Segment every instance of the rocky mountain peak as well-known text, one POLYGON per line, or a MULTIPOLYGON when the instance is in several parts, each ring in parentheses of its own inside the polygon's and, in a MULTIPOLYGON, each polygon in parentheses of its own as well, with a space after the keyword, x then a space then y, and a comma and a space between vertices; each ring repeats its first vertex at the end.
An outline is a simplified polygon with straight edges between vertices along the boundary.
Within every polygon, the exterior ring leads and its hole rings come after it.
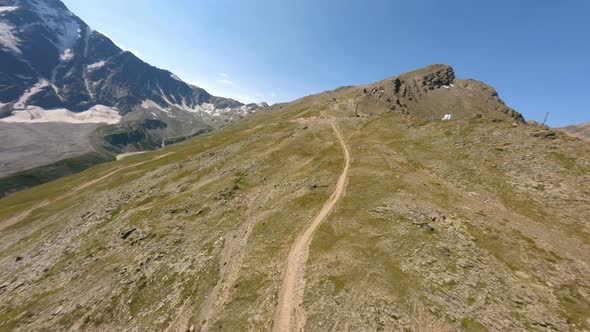
MULTIPOLYGON (((28 36, 38 33, 43 33, 45 38, 55 46, 61 57, 68 58, 71 54, 71 50, 77 40, 81 37, 81 33, 86 31, 88 27, 85 23, 68 10, 66 6, 59 0, 50 0, 46 1, 34 0, 4 0, 0 2, 0 19, 5 24, 12 34, 28 36), (70 52, 65 53, 69 48, 70 52)), ((9 48, 18 53, 23 53, 21 47, 27 48, 27 39, 23 39, 16 37, 18 46, 15 48, 9 48)), ((8 46, 3 42, 4 49, 8 46)))
POLYGON ((74 112, 83 112, 96 105, 103 105, 114 108, 123 115, 134 111, 147 100, 162 109, 177 108, 190 112, 200 113, 199 107, 205 103, 212 104, 215 110, 244 106, 236 101, 212 96, 202 89, 185 83, 172 73, 149 65, 130 52, 122 50, 105 36, 93 30, 58 0, 0 0, 0 59, 2 76, 0 80, 0 118, 11 114, 15 110, 28 110, 32 105, 43 109, 64 108, 74 112))
POLYGON ((446 115, 450 115, 455 118, 473 117, 510 118, 520 122, 524 121, 522 115, 509 107, 500 99, 496 90, 483 82, 469 79, 457 79, 453 69, 450 65, 435 64, 409 72, 363 87, 362 91, 370 100, 378 102, 390 111, 406 114, 411 114, 431 119, 439 119, 446 115))
POLYGON ((434 64, 435 65, 430 65, 420 69, 399 75, 394 77, 394 81, 411 83, 416 86, 423 87, 428 90, 432 90, 444 86, 448 86, 454 82, 455 78, 455 74, 453 69, 450 65, 434 64))
POLYGON ((399 75, 392 79, 394 88, 395 94, 401 97, 409 98, 411 100, 414 98, 419 97, 431 90, 438 89, 442 87, 448 87, 454 82, 455 78, 454 71, 451 66, 445 65, 431 65, 420 69, 399 75))

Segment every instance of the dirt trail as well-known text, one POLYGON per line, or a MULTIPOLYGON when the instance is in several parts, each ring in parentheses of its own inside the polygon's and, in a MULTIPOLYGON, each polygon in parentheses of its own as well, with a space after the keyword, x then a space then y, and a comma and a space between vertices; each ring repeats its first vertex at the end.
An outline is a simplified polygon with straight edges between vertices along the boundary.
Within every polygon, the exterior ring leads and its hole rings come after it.
POLYGON ((345 164, 342 172, 337 182, 335 190, 314 218, 309 226, 298 238, 291 249, 287 259, 286 268, 281 289, 279 295, 278 305, 273 324, 273 331, 282 331, 303 330, 304 318, 302 308, 299 307, 302 301, 304 288, 304 281, 305 264, 307 259, 309 246, 314 232, 325 219, 333 209, 338 201, 343 195, 346 185, 350 161, 350 154, 347 146, 339 130, 332 119, 328 118, 333 130, 339 141, 342 148, 345 160, 345 164))
MULTIPOLYGON (((236 229, 231 231, 224 236, 224 246, 220 254, 219 267, 219 280, 206 297, 199 310, 197 318, 197 324, 202 323, 203 325, 197 330, 204 331, 208 331, 212 330, 211 326, 213 325, 223 309, 238 278, 241 270, 247 244, 257 219, 263 218, 264 214, 254 218, 250 212, 262 203, 257 201, 260 197, 264 195, 265 191, 261 190, 249 204, 245 222, 236 229)), ((189 297, 183 305, 178 316, 164 331, 166 332, 173 331, 183 332, 190 330, 189 321, 194 309, 189 297)))
POLYGON ((30 215, 33 211, 70 196, 92 185, 102 181, 121 171, 163 158, 175 152, 169 152, 153 159, 141 162, 116 169, 110 172, 103 176, 91 181, 85 183, 73 189, 67 193, 59 196, 55 198, 43 201, 20 213, 11 217, 4 221, 0 222, 0 231, 17 223, 21 221, 30 215))

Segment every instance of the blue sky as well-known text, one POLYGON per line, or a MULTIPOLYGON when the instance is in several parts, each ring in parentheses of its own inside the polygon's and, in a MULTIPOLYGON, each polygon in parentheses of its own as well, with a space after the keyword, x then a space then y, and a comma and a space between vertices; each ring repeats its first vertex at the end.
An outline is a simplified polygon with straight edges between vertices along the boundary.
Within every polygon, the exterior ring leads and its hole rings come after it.
POLYGON ((234 98, 244 102, 260 101, 281 102, 345 85, 354 85, 372 82, 433 63, 445 63, 453 66, 458 77, 479 79, 495 87, 506 102, 532 120, 541 120, 550 111, 549 124, 555 126, 590 121, 590 1, 584 0, 446 0, 390 1, 307 0, 63 0, 70 9, 94 28, 106 34, 123 48, 130 50, 153 65, 170 70, 185 80, 202 87, 214 94, 234 98))

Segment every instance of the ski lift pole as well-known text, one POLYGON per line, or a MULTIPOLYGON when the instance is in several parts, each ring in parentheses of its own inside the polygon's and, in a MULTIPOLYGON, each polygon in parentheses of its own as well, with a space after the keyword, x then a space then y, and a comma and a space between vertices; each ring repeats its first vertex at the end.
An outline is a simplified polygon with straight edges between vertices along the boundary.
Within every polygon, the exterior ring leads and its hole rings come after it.
POLYGON ((311 180, 311 183, 310 188, 313 189, 317 188, 316 175, 317 175, 318 165, 314 163, 311 180))
POLYGON ((548 121, 549 112, 546 112, 546 114, 544 120, 542 124, 545 125, 546 125, 547 119, 548 121))

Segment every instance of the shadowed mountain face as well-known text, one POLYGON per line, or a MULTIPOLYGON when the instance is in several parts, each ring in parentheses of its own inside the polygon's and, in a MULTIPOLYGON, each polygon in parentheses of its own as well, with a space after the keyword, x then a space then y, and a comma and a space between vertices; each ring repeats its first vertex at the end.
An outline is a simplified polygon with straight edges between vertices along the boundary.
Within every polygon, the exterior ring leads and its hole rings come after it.
POLYGON ((63 159, 99 153, 100 157, 93 156, 92 160, 109 160, 115 153, 156 149, 162 145, 216 129, 268 105, 264 103, 244 105, 236 100, 213 96, 203 89, 186 83, 170 72, 149 65, 131 53, 120 49, 109 38, 94 30, 74 14, 59 0, 0 0, 0 130, 11 135, 10 148, 0 149, 0 161, 4 167, 0 175, 5 176, 21 171, 20 179, 0 179, 0 195, 27 187, 32 184, 69 174, 70 171, 56 173, 54 163, 62 163, 63 159), (59 146, 47 145, 58 137, 51 132, 70 128, 60 136, 59 146), (38 153, 40 145, 45 147, 42 155, 38 153), (25 186, 21 178, 28 178, 25 186), (159 122, 159 126, 153 126, 154 121, 159 122), (29 171, 32 167, 43 167, 29 171))
POLYGON ((235 100, 213 97, 204 90, 185 83, 171 73, 154 67, 142 61, 130 52, 123 51, 109 39, 91 28, 71 12, 58 0, 0 0, 0 59, 2 75, 0 79, 0 103, 10 104, 16 109, 25 109, 29 104, 45 108, 64 108, 76 112, 83 111, 98 104, 116 108, 120 114, 127 114, 147 99, 164 108, 173 104, 192 109, 204 103, 211 103, 217 108, 239 107, 243 105, 235 100))

